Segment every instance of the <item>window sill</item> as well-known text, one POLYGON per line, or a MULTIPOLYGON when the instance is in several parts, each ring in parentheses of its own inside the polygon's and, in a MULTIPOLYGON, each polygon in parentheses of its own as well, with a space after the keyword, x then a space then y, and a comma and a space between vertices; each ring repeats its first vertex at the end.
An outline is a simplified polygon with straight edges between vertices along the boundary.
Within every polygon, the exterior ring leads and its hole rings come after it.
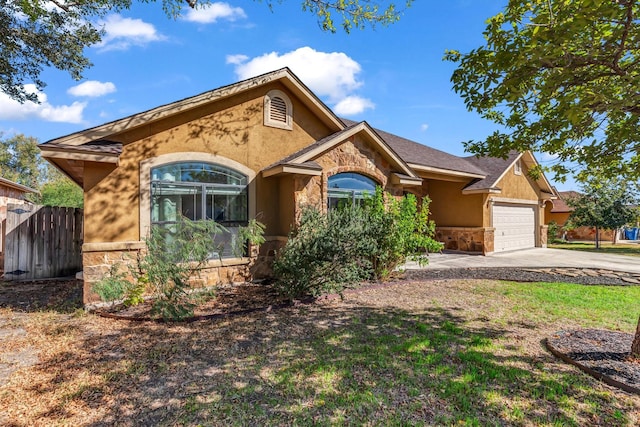
POLYGON ((220 260, 210 260, 203 264, 202 267, 203 268, 230 267, 230 266, 245 265, 249 264, 252 258, 246 257, 242 257, 240 258, 228 258, 220 260))

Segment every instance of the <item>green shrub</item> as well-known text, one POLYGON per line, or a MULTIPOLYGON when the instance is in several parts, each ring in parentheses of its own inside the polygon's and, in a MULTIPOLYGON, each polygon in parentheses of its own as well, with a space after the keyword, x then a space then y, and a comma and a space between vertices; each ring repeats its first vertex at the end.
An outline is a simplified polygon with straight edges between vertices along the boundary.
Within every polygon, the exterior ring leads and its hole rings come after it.
POLYGON ((303 209, 298 225, 292 229, 287 244, 278 254, 273 266, 276 290, 290 298, 309 296, 315 297, 332 292, 341 293, 344 289, 366 280, 375 280, 384 278, 408 257, 419 257, 427 251, 440 251, 443 245, 433 240, 435 225, 428 218, 429 199, 425 197, 419 210, 416 198, 412 195, 396 200, 378 188, 375 195, 367 199, 360 205, 346 204, 325 214, 320 213, 317 209, 309 207, 303 209))
MULTIPOLYGON (((210 258, 211 254, 222 252, 222 247, 215 244, 214 236, 227 230, 215 221, 192 221, 186 218, 180 218, 177 222, 166 226, 152 226, 149 236, 145 239, 146 249, 138 255, 135 263, 129 264, 129 273, 134 279, 133 283, 127 280, 127 276, 116 268, 104 279, 96 284, 93 288, 104 301, 124 299, 125 305, 136 305, 143 301, 143 294, 148 292, 153 299, 152 313, 166 320, 176 320, 192 316, 195 305, 193 300, 191 280, 200 276, 199 272, 210 258)), ((247 227, 240 228, 239 235, 240 243, 233 249, 242 251, 247 241, 257 245, 264 241, 264 226, 256 221, 251 221, 247 227)))

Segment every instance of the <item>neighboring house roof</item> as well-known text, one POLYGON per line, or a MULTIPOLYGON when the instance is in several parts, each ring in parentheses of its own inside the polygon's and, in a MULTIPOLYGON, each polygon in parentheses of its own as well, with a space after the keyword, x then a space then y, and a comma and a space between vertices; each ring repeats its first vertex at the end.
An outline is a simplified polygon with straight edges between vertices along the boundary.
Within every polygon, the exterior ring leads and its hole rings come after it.
POLYGON ((559 199, 552 201, 553 206, 550 212, 553 213, 568 213, 573 211, 574 209, 567 204, 566 201, 568 199, 572 199, 580 196, 580 193, 573 191, 562 191, 564 192, 558 192, 559 199))
POLYGON ((36 190, 30 187, 14 182, 4 178, 0 177, 0 184, 14 189, 24 193, 40 193, 36 190))
MULTIPOLYGON (((413 168, 419 171, 431 172, 448 174, 455 173, 471 178, 476 178, 485 176, 485 172, 463 158, 450 154, 402 137, 374 128, 380 137, 413 168)), ((353 124, 354 122, 346 119, 342 119, 345 124, 353 124)))
MULTIPOLYGON (((267 167, 263 171, 263 176, 269 176, 284 172, 283 166, 290 166, 303 165, 307 163, 341 143, 346 139, 357 134, 365 134, 370 140, 400 173, 397 179, 412 180, 417 184, 421 182, 421 180, 410 167, 387 143, 368 123, 363 121, 358 123, 352 122, 344 129, 339 131, 313 143, 267 167)), ((313 171, 306 174, 315 174, 313 171)))

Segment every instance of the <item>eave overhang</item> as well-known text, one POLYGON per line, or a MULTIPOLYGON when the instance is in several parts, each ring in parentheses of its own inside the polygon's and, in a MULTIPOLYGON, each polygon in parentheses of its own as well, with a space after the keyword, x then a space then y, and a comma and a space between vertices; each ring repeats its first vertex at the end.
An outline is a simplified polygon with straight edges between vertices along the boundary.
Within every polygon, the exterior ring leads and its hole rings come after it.
POLYGON ((322 176, 322 168, 316 162, 307 162, 300 164, 293 164, 289 163, 283 164, 278 164, 262 171, 263 178, 280 175, 291 174, 313 176, 322 176))
POLYGON ((496 187, 491 187, 493 188, 472 189, 464 189, 462 190, 462 194, 466 195, 475 194, 499 194, 503 191, 501 189, 496 187))
POLYGON ((407 163, 411 168, 416 171, 419 176, 430 179, 453 181, 466 181, 472 179, 482 179, 486 176, 467 172, 450 170, 451 169, 440 168, 412 163, 407 163))
POLYGON ((421 186, 423 181, 421 178, 417 178, 411 177, 403 174, 395 173, 391 173, 391 181, 393 184, 405 186, 421 186))

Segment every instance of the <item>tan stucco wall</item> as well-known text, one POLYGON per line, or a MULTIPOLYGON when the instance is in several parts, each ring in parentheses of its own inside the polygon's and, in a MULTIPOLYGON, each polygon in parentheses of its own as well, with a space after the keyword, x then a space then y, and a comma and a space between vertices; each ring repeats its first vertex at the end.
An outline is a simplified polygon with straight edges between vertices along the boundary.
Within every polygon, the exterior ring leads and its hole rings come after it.
MULTIPOLYGON (((113 136, 112 140, 124 142, 124 146, 119 165, 114 169, 109 166, 89 163, 85 164, 85 243, 140 240, 139 205, 140 161, 162 155, 189 151, 213 154, 245 165, 257 174, 263 168, 332 132, 319 120, 296 98, 290 95, 282 85, 276 83, 240 94, 226 98, 195 110, 175 115, 156 124, 141 127, 113 136), (293 130, 287 130, 263 126, 263 96, 272 89, 282 90, 289 95, 293 106, 293 130)), ((263 182, 259 174, 255 182, 257 197, 255 210, 270 227, 282 228, 277 205, 273 199, 278 189, 277 184, 263 182)))
POLYGON ((468 184, 465 182, 450 182, 446 181, 428 180, 428 194, 432 201, 430 209, 431 211, 431 219, 435 222, 437 226, 446 227, 489 227, 483 224, 483 194, 462 195, 462 189, 468 184))
POLYGON ((498 182, 496 186, 502 190, 498 197, 522 200, 539 200, 539 189, 537 184, 534 180, 530 178, 523 164, 523 169, 521 174, 515 174, 513 167, 509 168, 504 175, 498 182))

